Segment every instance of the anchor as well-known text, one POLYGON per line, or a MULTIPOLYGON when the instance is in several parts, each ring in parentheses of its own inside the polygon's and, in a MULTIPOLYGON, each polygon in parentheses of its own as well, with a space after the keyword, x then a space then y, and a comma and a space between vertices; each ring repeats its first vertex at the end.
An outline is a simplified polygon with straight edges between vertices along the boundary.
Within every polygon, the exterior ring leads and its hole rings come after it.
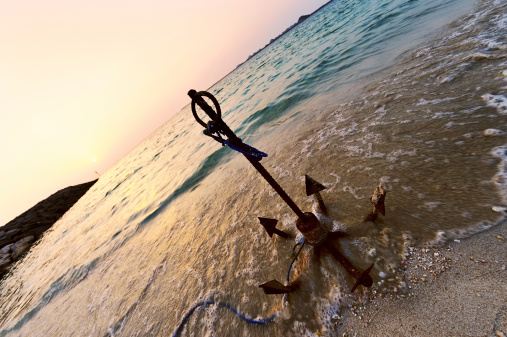
MULTIPOLYGON (((240 152, 271 186, 297 216, 296 227, 308 243, 313 246, 315 252, 319 257, 322 251, 328 251, 356 280, 351 290, 352 293, 360 284, 364 287, 372 287, 373 281, 369 274, 373 267, 373 263, 366 269, 362 273, 345 258, 334 245, 334 240, 348 235, 342 231, 329 232, 325 226, 319 222, 318 218, 312 212, 303 212, 262 165, 260 161, 268 155, 246 144, 238 137, 234 133, 221 118, 221 110, 218 101, 211 93, 204 91, 198 92, 192 89, 187 93, 192 100, 191 107, 193 115, 197 122, 205 128, 203 134, 212 138, 223 145, 227 145, 232 149, 240 152), (196 111, 196 104, 212 119, 207 123, 201 120, 196 111), (204 97, 210 99, 214 106, 215 110, 205 101, 204 97)), ((306 189, 307 195, 314 195, 322 212, 327 214, 327 209, 320 193, 326 187, 306 175, 306 189)), ((276 280, 272 280, 260 285, 266 294, 286 294, 297 290, 297 284, 284 285, 276 280)), ((278 220, 260 217, 259 221, 271 238, 275 234, 288 239, 291 235, 275 228, 278 220)), ((377 197, 369 199, 374 205, 375 219, 368 221, 375 221, 378 209, 384 216, 385 212, 384 207, 385 192, 379 184, 377 197)))

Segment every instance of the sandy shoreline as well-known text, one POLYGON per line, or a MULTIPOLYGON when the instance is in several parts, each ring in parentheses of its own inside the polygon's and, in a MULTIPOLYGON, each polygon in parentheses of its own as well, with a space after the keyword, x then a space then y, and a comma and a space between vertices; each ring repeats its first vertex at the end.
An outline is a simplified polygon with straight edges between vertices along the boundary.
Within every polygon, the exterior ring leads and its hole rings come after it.
POLYGON ((384 295, 377 295, 370 299, 365 299, 363 305, 358 304, 344 311, 343 316, 336 321, 338 336, 507 336, 507 221, 495 227, 457 242, 452 241, 445 245, 437 248, 416 248, 407 260, 407 267, 403 272, 407 290, 392 291, 384 295))

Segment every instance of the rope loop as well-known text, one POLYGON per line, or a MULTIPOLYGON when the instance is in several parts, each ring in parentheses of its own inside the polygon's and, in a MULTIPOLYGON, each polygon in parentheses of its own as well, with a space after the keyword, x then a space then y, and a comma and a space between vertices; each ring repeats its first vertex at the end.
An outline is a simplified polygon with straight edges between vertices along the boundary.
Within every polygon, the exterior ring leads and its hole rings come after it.
POLYGON ((242 142, 242 140, 235 135, 223 121, 221 117, 222 113, 217 99, 210 93, 205 91, 197 92, 194 90, 190 90, 188 94, 192 98, 191 107, 195 120, 204 127, 203 134, 212 138, 216 141, 222 144, 222 146, 227 145, 232 149, 245 155, 248 159, 258 161, 267 156, 267 154, 252 147, 242 142), (207 125, 197 114, 196 108, 196 104, 200 106, 212 120, 208 121, 207 125), (211 100, 215 108, 215 110, 204 101, 203 96, 211 100), (223 135, 230 138, 225 140, 221 137, 223 135))
POLYGON ((212 138, 223 145, 224 147, 225 143, 225 142, 221 135, 221 131, 220 130, 217 126, 215 122, 210 120, 211 121, 208 121, 207 127, 204 131, 203 129, 203 134, 212 138), (213 136, 216 132, 217 136, 213 136))

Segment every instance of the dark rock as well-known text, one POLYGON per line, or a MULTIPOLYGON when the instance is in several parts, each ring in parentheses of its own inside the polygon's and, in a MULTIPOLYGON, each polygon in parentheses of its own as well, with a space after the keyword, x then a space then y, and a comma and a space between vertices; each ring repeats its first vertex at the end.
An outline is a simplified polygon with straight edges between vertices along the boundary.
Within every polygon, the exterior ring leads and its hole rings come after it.
POLYGON ((0 250, 0 255, 6 254, 10 254, 12 250, 12 246, 15 244, 9 244, 5 246, 1 249, 0 250))
POLYGON ((15 243, 11 249, 13 250, 15 249, 14 247, 22 244, 29 243, 33 243, 35 238, 32 236, 27 236, 20 240, 15 243))
POLYGON ((0 257, 0 273, 3 274, 8 270, 12 263, 12 259, 10 254, 1 254, 0 257))
POLYGON ((30 249, 33 243, 35 238, 32 236, 28 236, 18 241, 12 245, 11 250, 12 251, 11 256, 13 261, 15 261, 19 259, 26 252, 30 249))
POLYGON ((0 238, 0 247, 2 247, 11 243, 14 241, 12 238, 8 237, 3 237, 5 238, 0 238))
POLYGON ((39 239, 43 234, 47 230, 89 190, 98 180, 95 180, 87 183, 68 187, 57 192, 43 200, 2 227, 0 227, 0 247, 3 247, 0 252, 6 251, 4 255, 0 255, 0 277, 3 277, 12 263, 13 263, 29 250, 35 240, 39 239), (9 254, 9 258, 3 256, 9 254))
POLYGON ((309 15, 305 15, 301 16, 298 20, 297 24, 299 24, 311 16, 309 15))
POLYGON ((21 232, 22 231, 18 228, 5 232, 5 237, 13 237, 21 232))
POLYGON ((26 234, 28 236, 33 236, 37 239, 39 239, 45 231, 52 227, 49 225, 47 226, 37 227, 37 228, 26 231, 25 235, 26 234))
POLYGON ((33 243, 22 243, 18 245, 17 244, 13 246, 13 250, 11 256, 13 261, 16 261, 22 256, 31 248, 32 244, 33 243))

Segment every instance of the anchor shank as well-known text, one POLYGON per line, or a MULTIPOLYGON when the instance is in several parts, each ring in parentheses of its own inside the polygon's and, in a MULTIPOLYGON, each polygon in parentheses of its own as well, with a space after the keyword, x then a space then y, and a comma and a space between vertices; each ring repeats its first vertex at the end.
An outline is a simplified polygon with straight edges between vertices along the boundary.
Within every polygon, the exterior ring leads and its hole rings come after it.
MULTIPOLYGON (((243 143, 226 124, 208 104, 195 90, 191 90, 187 93, 195 103, 217 124, 217 128, 225 134, 231 142, 241 147, 243 143)), ((244 155, 249 161, 266 180, 275 190, 285 202, 304 223, 306 220, 306 216, 267 171, 258 161, 252 160, 249 156, 244 155)))
POLYGON ((286 238, 290 238, 291 236, 291 235, 280 230, 275 228, 273 232, 275 234, 279 235, 281 237, 286 238))
POLYGON ((361 274, 337 249, 333 246, 331 242, 327 241, 329 242, 326 242, 326 247, 333 257, 340 262, 349 273, 357 279, 361 274))
POLYGON ((325 205, 322 197, 319 191, 315 194, 315 198, 316 198, 320 208, 323 213, 327 214, 327 210, 326 205, 325 205))
POLYGON ((249 161, 273 188, 298 217, 305 223, 306 217, 300 209, 281 187, 274 179, 264 167, 259 162, 249 158, 249 157, 245 156, 249 161))

